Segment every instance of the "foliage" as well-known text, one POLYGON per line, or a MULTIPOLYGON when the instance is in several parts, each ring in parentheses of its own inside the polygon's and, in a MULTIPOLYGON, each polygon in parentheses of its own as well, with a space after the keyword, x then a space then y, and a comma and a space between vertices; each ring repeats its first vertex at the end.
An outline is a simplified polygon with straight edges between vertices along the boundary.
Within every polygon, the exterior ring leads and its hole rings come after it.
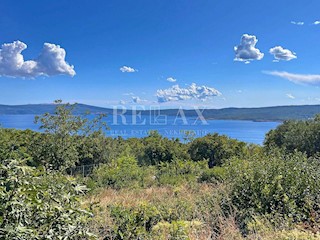
POLYGON ((205 169, 202 173, 199 178, 199 182, 214 183, 222 182, 226 177, 226 169, 222 167, 218 167, 218 166, 213 168, 207 169, 205 169))
POLYGON ((152 229, 152 227, 156 225, 161 219, 161 215, 157 208, 148 204, 142 203, 138 207, 132 208, 128 208, 120 206, 111 206, 111 216, 114 222, 114 226, 115 238, 113 239, 144 239, 152 229))
POLYGON ((108 164, 101 165, 99 168, 95 169, 93 173, 91 178, 92 183, 97 187, 109 187, 113 188, 118 189, 126 187, 138 187, 141 182, 143 177, 144 177, 144 173, 142 169, 138 166, 137 161, 134 157, 122 156, 112 161, 108 164))
POLYGON ((70 179, 58 173, 53 174, 42 171, 33 167, 26 166, 23 161, 13 160, 7 160, 0 167, 0 239, 90 239, 95 237, 88 231, 87 223, 91 215, 89 212, 81 208, 81 203, 78 197, 86 191, 86 188, 77 184, 70 179))
POLYGON ((160 222, 152 228, 152 235, 153 239, 160 239, 158 240, 165 239, 176 239, 174 240, 190 239, 189 236, 192 230, 197 227, 201 226, 202 223, 198 221, 172 221, 171 223, 167 222, 160 222))
POLYGON ((198 177, 205 168, 206 170, 206 162, 204 161, 198 162, 194 162, 189 160, 187 161, 176 159, 175 159, 171 162, 163 162, 157 165, 157 167, 156 178, 160 186, 161 185, 180 185, 184 183, 191 183, 191 182, 195 183, 198 177))
POLYGON ((287 121, 266 135, 265 148, 255 145, 250 145, 216 134, 210 134, 204 137, 195 139, 191 132, 186 132, 183 144, 177 139, 164 138, 157 131, 151 131, 147 137, 140 139, 106 138, 103 133, 102 116, 93 119, 89 116, 73 115, 76 105, 66 104, 57 101, 55 114, 46 114, 36 119, 41 125, 42 133, 26 130, 0 129, 0 239, 86 239, 95 238, 88 229, 103 233, 99 236, 104 239, 319 239, 319 235, 310 232, 319 232, 320 226, 320 153, 320 116, 306 121, 287 121), (75 180, 67 175, 69 169, 78 164, 94 164, 99 165, 88 177, 75 180), (82 207, 82 200, 91 201, 98 202, 93 222, 92 214, 82 207), (87 189, 76 182, 86 182, 96 190, 85 196, 87 189), (25 159, 24 161, 7 159, 25 159))
POLYGON ((188 159, 189 157, 187 153, 186 148, 178 139, 173 139, 171 140, 167 138, 162 137, 157 131, 151 131, 147 137, 142 140, 144 147, 143 151, 143 155, 139 157, 140 161, 138 161, 142 164, 152 165, 156 165, 162 162, 171 162, 174 158, 183 159, 188 159))
POLYGON ((31 146, 30 142, 40 134, 29 130, 23 130, 25 131, 10 129, 6 129, 0 128, 0 162, 1 162, 7 159, 12 159, 19 158, 17 159, 23 158, 27 158, 31 156, 30 152, 31 146))
POLYGON ((276 224, 280 223, 276 221, 284 221, 287 223, 295 223, 306 222, 309 224, 313 224, 319 220, 320 200, 320 170, 319 161, 313 159, 309 159, 301 153, 286 154, 276 151, 271 154, 264 154, 254 156, 247 160, 234 159, 223 166, 227 172, 226 179, 231 186, 230 198, 234 206, 240 211, 239 215, 243 224, 255 215, 261 215, 268 216, 276 224))
POLYGON ((271 149, 275 147, 284 148, 288 152, 293 152, 297 150, 303 152, 305 152, 308 156, 312 156, 320 152, 320 115, 318 115, 313 119, 302 121, 297 121, 289 120, 278 126, 275 130, 271 130, 267 135, 264 143, 267 149, 271 149))
POLYGON ((54 114, 47 113, 40 117, 36 117, 35 121, 36 123, 40 122, 41 124, 40 128, 45 132, 34 144, 38 146, 38 154, 34 157, 48 168, 56 170, 61 170, 63 171, 72 167, 79 162, 80 158, 79 149, 83 148, 84 144, 84 141, 88 142, 88 140, 103 135, 102 129, 106 126, 101 120, 105 115, 102 115, 89 121, 88 115, 80 116, 82 115, 73 115, 73 111, 75 110, 76 104, 62 104, 61 99, 54 102, 57 106, 54 114))
POLYGON ((192 160, 197 161, 208 160, 208 164, 210 168, 217 165, 221 165, 224 160, 228 159, 233 156, 243 156, 246 151, 246 144, 243 142, 228 138, 228 137, 223 135, 221 136, 217 134, 209 134, 204 137, 195 139, 190 145, 188 151, 190 155, 192 160))

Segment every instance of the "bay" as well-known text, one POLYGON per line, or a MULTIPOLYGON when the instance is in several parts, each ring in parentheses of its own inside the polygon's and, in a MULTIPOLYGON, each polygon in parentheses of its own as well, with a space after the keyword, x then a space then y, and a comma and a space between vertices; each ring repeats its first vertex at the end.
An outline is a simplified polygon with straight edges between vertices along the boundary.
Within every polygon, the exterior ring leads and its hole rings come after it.
MULTIPOLYGON (((163 119, 155 119, 149 116, 141 116, 138 118, 129 115, 120 117, 109 116, 105 120, 110 129, 106 131, 106 136, 116 137, 120 136, 124 138, 130 138, 135 137, 139 138, 147 136, 150 130, 156 130, 165 137, 172 138, 178 138, 182 141, 186 131, 193 131, 196 137, 201 137, 211 133, 216 133, 223 134, 236 139, 249 143, 262 144, 266 133, 272 129, 276 128, 280 123, 278 122, 261 122, 230 120, 207 120, 204 122, 194 118, 187 117, 184 119, 180 119, 173 116, 163 116, 163 119)), ((21 130, 28 129, 39 131, 39 125, 35 124, 34 121, 35 115, 0 115, 0 123, 1 127, 19 129, 21 130)), ((92 114, 89 118, 94 118, 92 114)))

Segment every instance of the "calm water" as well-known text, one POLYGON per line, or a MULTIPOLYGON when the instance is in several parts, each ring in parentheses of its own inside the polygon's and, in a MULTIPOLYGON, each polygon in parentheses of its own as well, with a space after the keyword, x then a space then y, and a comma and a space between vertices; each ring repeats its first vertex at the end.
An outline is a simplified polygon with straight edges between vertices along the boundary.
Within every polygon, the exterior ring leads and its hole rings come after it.
MULTIPOLYGON (((185 131, 194 131, 197 137, 203 136, 209 133, 215 133, 224 134, 230 137, 235 138, 250 143, 262 144, 266 133, 270 130, 275 128, 280 124, 276 122, 257 122, 247 121, 225 120, 207 120, 207 125, 200 121, 197 121, 193 118, 188 118, 184 121, 181 119, 177 119, 174 117, 166 117, 166 119, 159 119, 155 120, 144 116, 136 121, 129 116, 124 119, 118 118, 113 120, 112 116, 105 119, 110 129, 105 133, 109 136, 115 137, 120 136, 124 138, 137 137, 143 137, 147 135, 149 130, 157 130, 164 136, 170 138, 178 138, 182 139, 185 131)), ((38 130, 38 126, 33 122, 35 115, 0 115, 0 125, 6 128, 25 129, 38 130)))

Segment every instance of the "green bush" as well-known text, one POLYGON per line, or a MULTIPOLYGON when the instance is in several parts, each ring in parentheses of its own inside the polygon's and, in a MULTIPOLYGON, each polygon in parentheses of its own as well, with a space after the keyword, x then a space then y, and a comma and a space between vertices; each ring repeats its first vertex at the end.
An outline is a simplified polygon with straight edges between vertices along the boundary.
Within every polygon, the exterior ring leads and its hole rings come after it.
POLYGON ((156 177, 157 180, 159 185, 180 185, 184 183, 195 183, 203 170, 207 168, 207 166, 206 161, 197 162, 180 160, 179 159, 175 159, 171 162, 163 162, 159 164, 158 164, 157 168, 156 177))
POLYGON ((305 120, 295 121, 294 120, 286 121, 275 129, 267 133, 264 144, 267 149, 271 149, 275 147, 282 148, 289 152, 299 151, 304 152, 309 156, 313 156, 320 152, 320 115, 318 115, 313 119, 309 120, 305 120))
POLYGON ((33 167, 26 166, 23 161, 11 160, 7 160, 0 167, 0 239, 30 239, 34 240, 43 239, 95 239, 94 235, 90 233, 87 225, 91 216, 89 212, 82 208, 79 198, 86 190, 86 188, 77 184, 73 180, 58 173, 47 173, 33 167))
POLYGON ((137 161, 134 157, 128 157, 124 156, 116 159, 107 164, 102 165, 98 168, 94 170, 90 180, 89 186, 100 187, 110 187, 115 189, 119 189, 128 187, 132 188, 141 186, 143 182, 144 176, 145 178, 145 173, 142 168, 139 167, 137 161))
POLYGON ((111 215, 113 222, 114 229, 113 230, 113 239, 146 239, 149 234, 154 226, 161 220, 161 215, 157 208, 149 204, 142 204, 135 207, 125 207, 117 205, 115 206, 111 206, 110 209, 111 215))
POLYGON ((287 223, 294 223, 305 222, 310 223, 319 220, 320 208, 320 170, 319 161, 312 159, 308 159, 305 154, 300 153, 284 154, 280 152, 275 152, 271 154, 262 154, 259 156, 254 156, 248 160, 243 160, 235 159, 227 163, 223 166, 227 172, 226 179, 231 186, 230 197, 232 203, 238 210, 244 224, 249 219, 256 215, 263 215, 267 217, 277 225, 280 218, 287 223))
POLYGON ((226 175, 226 171, 225 168, 221 167, 215 167, 213 168, 204 170, 199 178, 199 182, 212 183, 216 183, 221 182, 225 179, 226 175))
POLYGON ((162 162, 172 162, 175 158, 184 159, 191 159, 187 151, 186 145, 182 144, 178 139, 170 139, 163 137, 156 131, 151 131, 148 136, 142 139, 143 146, 142 151, 139 155, 138 159, 141 165, 156 165, 162 162))
POLYGON ((197 161, 208 160, 208 166, 211 168, 222 164, 224 160, 228 159, 234 156, 240 156, 238 157, 244 156, 247 150, 246 147, 246 143, 242 142, 230 138, 224 135, 213 134, 209 134, 204 137, 195 139, 190 145, 188 151, 193 161, 197 161))

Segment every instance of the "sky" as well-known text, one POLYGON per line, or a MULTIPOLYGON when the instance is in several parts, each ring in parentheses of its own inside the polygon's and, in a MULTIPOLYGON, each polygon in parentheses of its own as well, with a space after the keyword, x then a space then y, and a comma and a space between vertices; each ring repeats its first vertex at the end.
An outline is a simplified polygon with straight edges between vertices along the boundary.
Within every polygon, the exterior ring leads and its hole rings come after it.
POLYGON ((51 103, 58 98, 66 102, 75 102, 105 107, 122 105, 127 107, 138 106, 159 106, 163 108, 193 108, 256 107, 286 105, 320 104, 319 88, 320 84, 320 0, 260 0, 256 1, 220 0, 83 0, 76 1, 60 0, 51 1, 47 0, 16 1, 2 0, 1 4, 0 25, 0 104, 11 104, 51 103))

